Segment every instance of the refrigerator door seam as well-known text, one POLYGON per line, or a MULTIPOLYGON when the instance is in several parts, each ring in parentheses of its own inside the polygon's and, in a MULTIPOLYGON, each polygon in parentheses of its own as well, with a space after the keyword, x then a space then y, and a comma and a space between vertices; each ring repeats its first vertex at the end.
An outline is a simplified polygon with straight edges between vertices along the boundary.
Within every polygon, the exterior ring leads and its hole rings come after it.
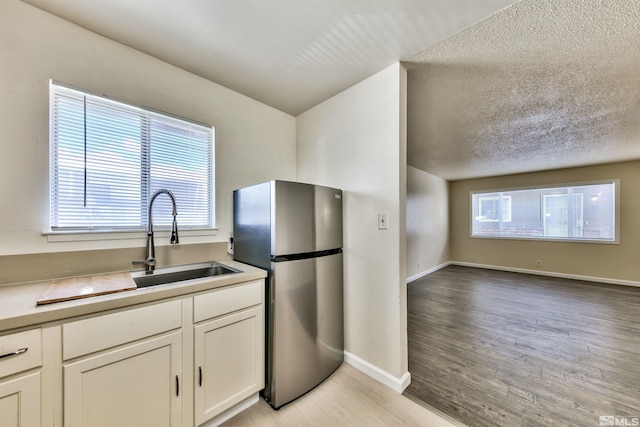
POLYGON ((299 260, 334 255, 342 252, 342 248, 338 248, 334 249, 321 251, 305 253, 284 255, 271 255, 271 262, 279 262, 299 260))

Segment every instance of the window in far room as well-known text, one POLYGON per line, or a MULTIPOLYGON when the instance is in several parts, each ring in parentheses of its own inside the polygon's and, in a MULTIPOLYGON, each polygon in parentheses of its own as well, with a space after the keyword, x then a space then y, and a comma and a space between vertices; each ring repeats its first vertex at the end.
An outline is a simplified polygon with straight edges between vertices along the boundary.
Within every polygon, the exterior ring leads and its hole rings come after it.
POLYGON ((558 186, 550 186, 522 189, 512 189, 485 191, 476 191, 471 193, 471 207, 472 237, 559 240, 601 242, 617 242, 617 180, 610 181, 558 186))
MULTIPOLYGON (((211 229, 214 223, 214 185, 213 172, 214 154, 213 127, 65 87, 52 82, 50 89, 50 221, 51 231, 111 231, 144 230, 147 225, 147 208, 149 199, 156 190, 166 188, 175 195, 178 208, 178 220, 182 229, 211 229)), ((169 225, 171 220, 171 204, 169 198, 159 198, 154 206, 154 222, 160 226, 169 225)))
POLYGON ((495 196, 479 197, 479 212, 478 221, 483 222, 511 222, 511 196, 507 196, 493 195, 495 196))

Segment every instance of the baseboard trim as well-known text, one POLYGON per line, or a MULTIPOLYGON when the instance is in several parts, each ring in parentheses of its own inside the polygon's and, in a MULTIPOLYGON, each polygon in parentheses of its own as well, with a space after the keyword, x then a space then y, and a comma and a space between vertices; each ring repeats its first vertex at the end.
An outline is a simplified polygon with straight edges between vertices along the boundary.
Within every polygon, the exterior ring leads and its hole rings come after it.
POLYGON ((536 275, 585 281, 600 283, 639 287, 640 287, 640 282, 600 277, 587 276, 555 272, 517 268, 501 266, 472 263, 455 261, 451 261, 448 265, 454 265, 468 267, 488 269, 536 275))
POLYGON ((452 263, 450 261, 431 268, 415 275, 408 278, 407 277, 406 283, 409 283, 432 273, 448 266, 452 263))
POLYGON ((200 427, 215 427, 220 425, 242 412, 250 407, 259 401, 259 393, 255 393, 255 394, 249 397, 230 408, 220 414, 212 419, 201 424, 200 427))
POLYGON ((409 385, 411 381, 411 374, 407 371, 399 378, 395 377, 387 372, 352 354, 346 351, 344 353, 344 361, 362 372, 393 390, 401 394, 409 385))

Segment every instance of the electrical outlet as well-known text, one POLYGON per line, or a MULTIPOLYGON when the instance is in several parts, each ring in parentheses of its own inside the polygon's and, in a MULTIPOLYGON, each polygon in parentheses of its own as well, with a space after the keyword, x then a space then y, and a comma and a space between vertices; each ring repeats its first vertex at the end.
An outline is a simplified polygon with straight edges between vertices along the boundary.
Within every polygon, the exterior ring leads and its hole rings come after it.
POLYGON ((541 267, 542 265, 542 261, 540 260, 536 260, 536 265, 537 267, 541 267))
POLYGON ((387 213, 379 213, 378 216, 378 229, 380 230, 384 230, 388 229, 388 220, 387 213))

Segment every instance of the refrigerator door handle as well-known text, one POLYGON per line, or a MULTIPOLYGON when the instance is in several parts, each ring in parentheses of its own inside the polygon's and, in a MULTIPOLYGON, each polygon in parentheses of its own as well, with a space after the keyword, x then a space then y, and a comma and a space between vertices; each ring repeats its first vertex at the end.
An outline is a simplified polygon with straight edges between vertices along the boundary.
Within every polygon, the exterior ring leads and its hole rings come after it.
POLYGON ((271 255, 271 262, 280 262, 300 260, 328 256, 338 254, 343 252, 341 248, 327 250, 314 252, 296 254, 280 255, 271 255))

